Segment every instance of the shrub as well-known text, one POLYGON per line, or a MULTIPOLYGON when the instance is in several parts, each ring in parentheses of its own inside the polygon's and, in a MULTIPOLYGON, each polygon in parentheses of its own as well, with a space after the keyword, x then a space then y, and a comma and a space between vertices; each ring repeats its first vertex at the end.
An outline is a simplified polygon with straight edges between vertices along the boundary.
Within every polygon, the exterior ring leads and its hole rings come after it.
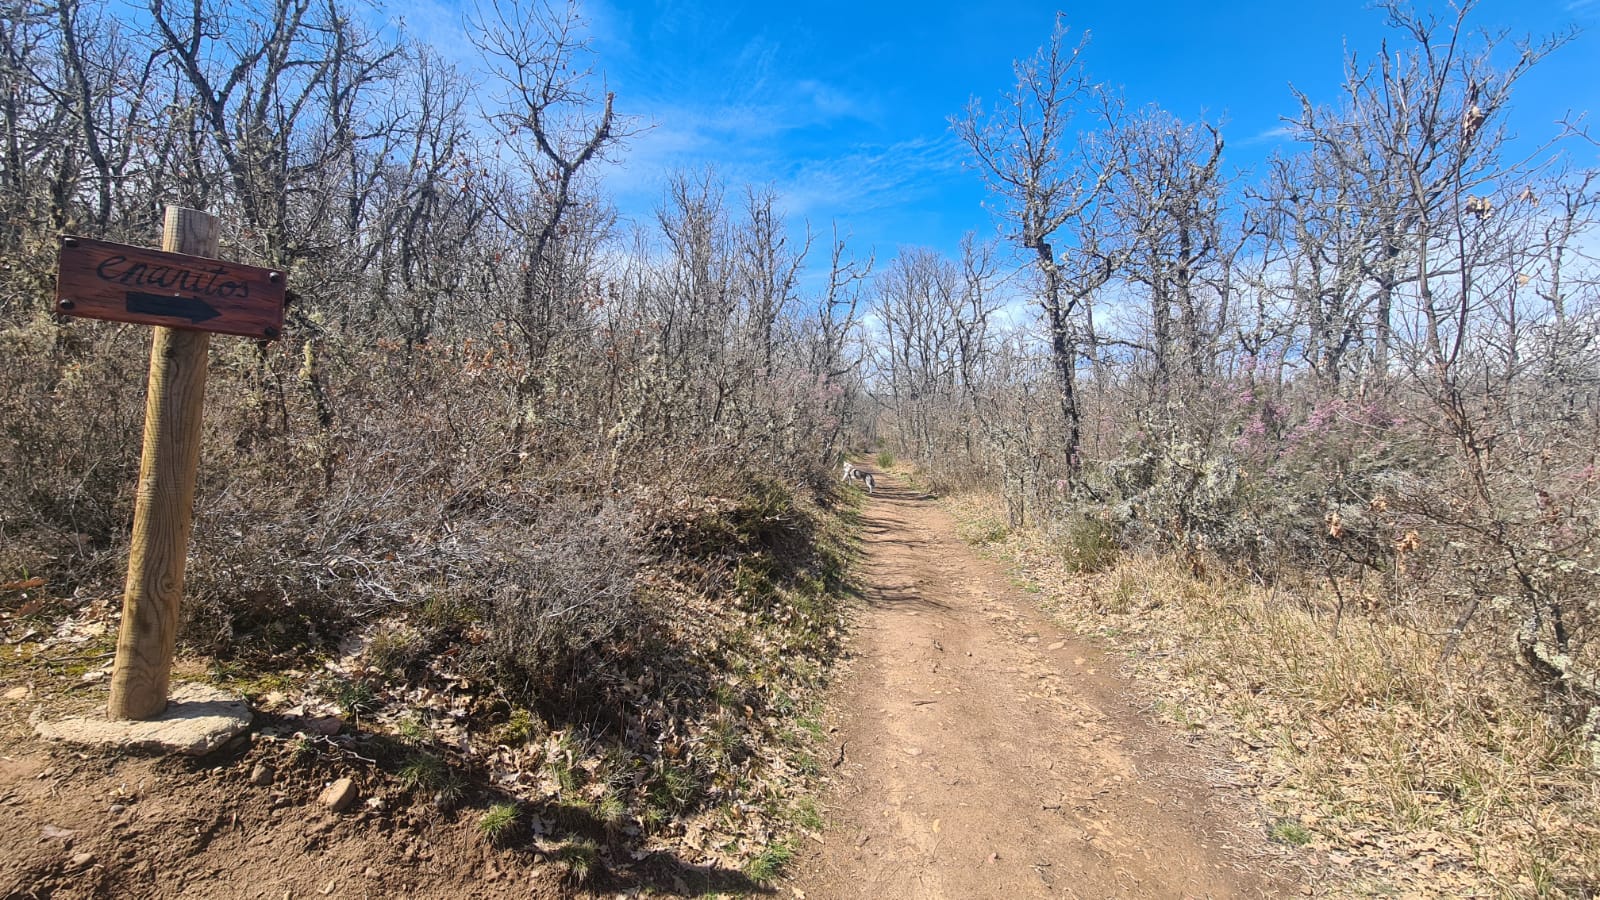
POLYGON ((500 546, 499 558, 472 563, 469 569, 474 581, 487 587, 486 596, 468 602, 475 607, 482 638, 471 650, 511 698, 546 709, 591 698, 597 686, 589 673, 604 668, 599 659, 601 648, 616 636, 634 633, 641 624, 641 612, 632 595, 638 559, 624 506, 604 504, 591 510, 575 502, 540 510, 514 546, 500 546))
POLYGON ((1114 566, 1121 552, 1117 542, 1117 530, 1113 525, 1101 518, 1079 514, 1070 517, 1056 528, 1062 555, 1070 570, 1079 573, 1092 573, 1102 571, 1114 566))

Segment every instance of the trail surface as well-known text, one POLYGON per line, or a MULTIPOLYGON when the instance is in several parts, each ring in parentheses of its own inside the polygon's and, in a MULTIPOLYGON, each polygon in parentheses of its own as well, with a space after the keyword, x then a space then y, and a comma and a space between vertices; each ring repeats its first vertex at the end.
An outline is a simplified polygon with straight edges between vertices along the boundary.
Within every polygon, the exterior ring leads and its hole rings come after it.
POLYGON ((801 861, 792 892, 809 900, 840 898, 1251 897, 1296 894, 1295 886, 1270 872, 1270 853, 1242 798, 1232 795, 1215 763, 1169 730, 1148 722, 1132 692, 1095 648, 1051 624, 999 566, 978 556, 956 536, 950 516, 890 476, 879 476, 880 489, 865 510, 864 602, 855 627, 854 660, 840 693, 841 721, 833 737, 839 778, 830 801, 823 845, 801 861))

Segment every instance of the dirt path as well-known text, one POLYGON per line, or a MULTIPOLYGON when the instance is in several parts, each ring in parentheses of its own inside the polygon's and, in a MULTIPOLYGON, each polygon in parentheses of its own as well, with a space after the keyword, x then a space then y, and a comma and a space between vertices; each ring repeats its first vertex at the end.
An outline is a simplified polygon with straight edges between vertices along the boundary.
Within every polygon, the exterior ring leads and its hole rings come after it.
POLYGON ((956 536, 949 516, 893 479, 880 476, 880 490, 866 510, 865 603, 856 625, 855 659, 842 691, 843 720, 834 739, 844 750, 822 848, 801 862, 792 890, 804 898, 1246 897, 1294 894, 1293 885, 1267 873, 1271 853, 1240 799, 1210 782, 1223 778, 1211 762, 1175 734, 1147 722, 1130 691, 1096 650, 1051 624, 996 564, 980 558, 956 536))

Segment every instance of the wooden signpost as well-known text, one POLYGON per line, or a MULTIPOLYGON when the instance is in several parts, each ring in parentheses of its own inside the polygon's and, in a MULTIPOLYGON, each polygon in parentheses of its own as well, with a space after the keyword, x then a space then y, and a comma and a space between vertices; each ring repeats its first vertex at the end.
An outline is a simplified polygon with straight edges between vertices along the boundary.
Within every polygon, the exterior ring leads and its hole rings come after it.
POLYGON ((75 237, 61 238, 56 308, 61 314, 156 325, 150 362, 145 430, 122 618, 113 669, 108 714, 112 719, 151 719, 166 710, 192 520, 210 331, 273 340, 281 334, 285 291, 282 273, 214 260, 219 244, 218 221, 207 213, 170 206, 166 210, 162 252, 75 237))
POLYGON ((215 252, 214 234, 211 247, 185 246, 182 252, 165 252, 71 236, 61 238, 56 311, 67 315, 271 339, 282 334, 285 288, 281 274, 271 270, 222 262, 205 256, 215 252))

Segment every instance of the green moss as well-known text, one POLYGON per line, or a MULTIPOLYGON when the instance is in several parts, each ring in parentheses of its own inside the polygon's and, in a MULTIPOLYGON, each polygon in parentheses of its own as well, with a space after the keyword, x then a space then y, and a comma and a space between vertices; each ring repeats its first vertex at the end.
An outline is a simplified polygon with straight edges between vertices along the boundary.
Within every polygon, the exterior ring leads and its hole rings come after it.
POLYGON ((513 710, 508 720, 496 730, 496 740, 500 743, 514 747, 526 745, 539 737, 543 727, 539 719, 526 709, 519 708, 513 710))

